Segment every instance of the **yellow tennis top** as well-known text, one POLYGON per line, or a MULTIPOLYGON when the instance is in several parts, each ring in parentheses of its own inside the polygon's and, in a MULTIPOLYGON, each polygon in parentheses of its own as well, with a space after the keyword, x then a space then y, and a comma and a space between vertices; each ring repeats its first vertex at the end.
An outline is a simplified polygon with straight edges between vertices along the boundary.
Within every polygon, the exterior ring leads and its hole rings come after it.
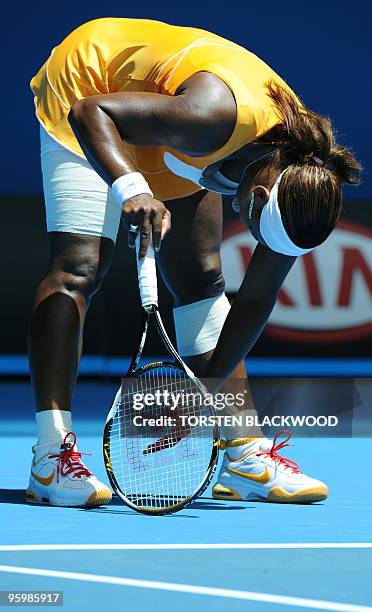
POLYGON ((212 33, 195 28, 175 26, 151 20, 116 18, 102 18, 84 24, 75 30, 53 49, 50 56, 31 82, 37 117, 48 133, 63 146, 82 157, 83 153, 68 122, 68 112, 75 101, 84 97, 124 91, 149 92, 173 95, 182 82, 199 71, 208 71, 222 79, 229 87, 235 96, 237 107, 237 120, 232 135, 224 146, 212 154, 201 157, 188 156, 164 147, 141 147, 124 143, 138 170, 144 175, 156 197, 163 200, 181 197, 198 191, 202 188, 190 181, 173 174, 164 163, 164 154, 167 150, 184 162, 200 169, 224 158, 267 132, 278 123, 278 117, 264 85, 271 79, 288 88, 284 81, 266 64, 252 53, 232 42, 212 33))

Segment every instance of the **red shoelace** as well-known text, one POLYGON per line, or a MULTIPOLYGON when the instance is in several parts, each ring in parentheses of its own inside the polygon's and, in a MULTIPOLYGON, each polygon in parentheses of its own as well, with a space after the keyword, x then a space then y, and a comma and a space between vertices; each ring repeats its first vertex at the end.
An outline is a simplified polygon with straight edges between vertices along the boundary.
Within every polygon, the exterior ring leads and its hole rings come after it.
POLYGON ((280 430, 275 436, 273 440, 273 444, 270 450, 257 453, 257 456, 265 456, 269 457, 276 462, 281 465, 286 469, 291 469, 293 473, 300 473, 299 464, 288 458, 282 456, 277 453, 285 447, 294 446, 288 443, 288 442, 292 435, 290 431, 286 430, 280 430), (283 435, 287 435, 285 439, 278 443, 276 443, 279 437, 283 435))
POLYGON ((59 453, 49 455, 50 458, 58 458, 57 470, 57 474, 64 476, 71 474, 76 478, 93 476, 88 468, 82 463, 81 458, 82 455, 90 455, 90 453, 82 453, 75 450, 74 449, 76 442, 76 436, 73 432, 69 432, 65 437, 59 453), (70 436, 72 436, 72 440, 68 441, 70 436))

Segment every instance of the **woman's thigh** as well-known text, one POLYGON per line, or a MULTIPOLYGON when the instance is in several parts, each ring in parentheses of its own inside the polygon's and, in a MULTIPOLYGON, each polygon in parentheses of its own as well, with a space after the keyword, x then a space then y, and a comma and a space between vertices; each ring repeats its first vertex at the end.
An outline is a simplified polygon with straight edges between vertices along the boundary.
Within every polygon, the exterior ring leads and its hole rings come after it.
POLYGON ((224 291, 224 281, 221 268, 220 249, 222 237, 223 214, 222 209, 222 198, 217 194, 205 191, 201 191, 193 195, 175 200, 167 201, 166 205, 172 215, 172 228, 162 244, 158 259, 162 276, 175 301, 175 306, 179 306, 216 296, 224 291))
POLYGON ((110 239, 115 243, 120 222, 121 214, 121 207, 117 203, 109 187, 90 165, 87 161, 74 154, 54 141, 46 133, 41 132, 42 138, 41 159, 47 227, 48 232, 65 233, 72 233, 110 239))

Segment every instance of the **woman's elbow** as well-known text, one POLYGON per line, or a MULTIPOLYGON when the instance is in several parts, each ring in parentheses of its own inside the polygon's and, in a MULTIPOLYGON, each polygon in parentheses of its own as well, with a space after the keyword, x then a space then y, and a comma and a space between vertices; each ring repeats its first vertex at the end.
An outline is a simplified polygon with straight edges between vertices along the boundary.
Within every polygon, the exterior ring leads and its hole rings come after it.
POLYGON ((82 124, 87 118, 91 116, 92 112, 97 108, 96 102, 91 98, 83 98, 75 101, 72 105, 68 114, 68 120, 71 126, 82 124))

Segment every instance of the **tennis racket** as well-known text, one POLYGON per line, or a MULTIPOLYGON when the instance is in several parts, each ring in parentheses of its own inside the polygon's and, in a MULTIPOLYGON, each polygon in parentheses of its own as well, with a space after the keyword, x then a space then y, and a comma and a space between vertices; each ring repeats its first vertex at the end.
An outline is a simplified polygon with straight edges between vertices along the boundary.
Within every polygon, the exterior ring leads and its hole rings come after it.
MULTIPOLYGON (((116 395, 106 421, 103 439, 103 449, 105 466, 112 488, 125 504, 141 513, 156 515, 172 513, 186 507, 206 489, 214 473, 218 461, 219 431, 214 418, 215 413, 206 389, 181 358, 167 335, 158 308, 158 298, 156 264, 153 247, 149 245, 146 257, 137 263, 139 288, 142 306, 142 324, 138 341, 138 348, 133 357, 126 375, 116 395), (155 324, 156 329, 171 360, 154 362, 138 367, 145 343, 148 329, 151 319, 155 324)), ((139 246, 139 238, 137 238, 137 254, 139 246)))

